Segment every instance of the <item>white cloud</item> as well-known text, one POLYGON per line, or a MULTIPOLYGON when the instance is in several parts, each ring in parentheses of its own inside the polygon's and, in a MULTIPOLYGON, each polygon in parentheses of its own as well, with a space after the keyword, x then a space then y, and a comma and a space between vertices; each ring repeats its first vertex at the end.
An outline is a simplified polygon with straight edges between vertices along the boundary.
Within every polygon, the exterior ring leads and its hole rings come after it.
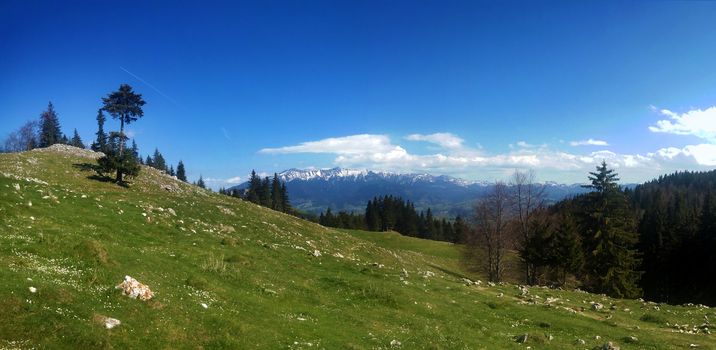
POLYGON ((412 134, 405 137, 406 140, 415 141, 423 141, 433 143, 447 149, 454 149, 461 148, 464 141, 463 139, 453 134, 449 133, 441 132, 443 133, 435 133, 426 135, 420 134, 412 134))
MULTIPOLYGON (((620 154, 607 149, 586 153, 574 153, 562 151, 546 145, 532 145, 522 141, 516 142, 507 152, 490 154, 466 147, 456 147, 464 142, 460 137, 449 134, 456 143, 448 143, 449 136, 439 140, 432 135, 410 135, 405 139, 425 141, 430 136, 433 143, 453 146, 445 146, 438 152, 430 154, 415 154, 398 145, 394 144, 387 135, 356 135, 304 142, 297 145, 278 148, 262 149, 260 153, 323 153, 336 155, 334 165, 345 167, 352 167, 399 172, 425 172, 449 174, 473 174, 473 177, 483 177, 498 174, 506 176, 515 169, 533 168, 562 180, 580 181, 587 178, 585 174, 604 160, 612 167, 618 169, 629 169, 621 175, 623 181, 643 181, 669 171, 682 170, 701 170, 710 165, 716 165, 716 145, 707 144, 677 148, 664 148, 652 153, 642 154, 620 154)), ((600 140, 591 140, 592 145, 600 145, 600 140)))
POLYGON ((572 146, 608 146, 608 142, 601 140, 596 140, 591 138, 587 140, 571 141, 569 144, 572 146))
POLYGON ((665 160, 673 161, 686 164, 693 163, 703 166, 716 166, 716 144, 700 144, 696 145, 689 145, 682 148, 671 147, 659 149, 658 151, 649 154, 650 156, 659 158, 665 160))
POLYGON ((242 178, 239 176, 235 176, 237 177, 231 177, 233 178, 226 179, 226 183, 231 184, 237 184, 242 182, 242 178))
POLYGON ((704 110, 698 109, 688 111, 682 114, 675 113, 667 109, 663 109, 658 112, 662 115, 670 118, 657 121, 655 125, 649 126, 649 130, 656 133, 666 133, 680 135, 692 135, 706 140, 710 143, 716 143, 716 106, 704 110))
POLYGON ((401 147, 392 145, 387 135, 361 134, 341 137, 330 138, 314 141, 304 142, 298 145, 276 148, 265 148, 260 150, 259 153, 272 154, 307 153, 325 153, 345 155, 354 155, 386 153, 403 149, 401 147))

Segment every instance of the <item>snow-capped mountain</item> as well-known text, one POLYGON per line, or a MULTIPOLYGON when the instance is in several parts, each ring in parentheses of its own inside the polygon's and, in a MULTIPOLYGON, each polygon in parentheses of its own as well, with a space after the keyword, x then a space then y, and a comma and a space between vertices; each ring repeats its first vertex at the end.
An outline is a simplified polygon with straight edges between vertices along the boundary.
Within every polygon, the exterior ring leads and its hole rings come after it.
MULTIPOLYGON (((401 174, 360 169, 350 169, 334 168, 332 169, 289 169, 278 174, 279 178, 286 183, 292 205, 302 210, 317 213, 330 207, 334 211, 342 210, 359 212, 364 210, 367 201, 377 196, 388 195, 398 196, 413 202, 420 211, 430 207, 436 214, 452 216, 459 214, 467 215, 476 201, 488 192, 492 183, 481 181, 470 181, 445 175, 415 174, 401 174)), ((567 185, 552 182, 545 183, 548 201, 554 201, 587 191, 576 184, 567 185)), ((247 182, 234 187, 241 189, 247 188, 247 182)))

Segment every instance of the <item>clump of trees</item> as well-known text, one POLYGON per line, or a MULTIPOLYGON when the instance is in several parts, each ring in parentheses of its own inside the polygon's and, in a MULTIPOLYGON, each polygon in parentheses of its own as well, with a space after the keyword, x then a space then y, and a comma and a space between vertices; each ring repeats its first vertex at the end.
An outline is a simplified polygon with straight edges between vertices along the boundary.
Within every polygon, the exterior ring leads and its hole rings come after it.
POLYGON ((40 147, 48 147, 56 143, 67 144, 83 148, 85 147, 76 131, 71 141, 62 133, 58 115, 54 108, 53 102, 49 102, 47 109, 40 114, 39 120, 34 120, 28 121, 19 128, 8 135, 3 144, 3 152, 17 152, 28 151, 40 147))
MULTIPOLYGON (((125 176, 133 177, 138 175, 140 168, 138 159, 133 152, 126 152, 125 145, 128 139, 124 132, 124 127, 144 116, 142 107, 147 103, 142 99, 142 95, 135 93, 129 85, 125 84, 121 84, 118 90, 109 94, 107 97, 102 98, 103 104, 102 110, 108 113, 114 119, 120 121, 120 127, 119 132, 110 132, 107 144, 104 150, 105 155, 98 160, 98 172, 102 175, 109 173, 116 173, 116 182, 123 185, 125 176)), ((98 115, 98 125, 103 126, 103 120, 100 124, 100 116, 98 115)), ((99 143, 99 133, 97 142, 99 143)))
POLYGON ((463 219, 459 216, 452 222, 444 218, 438 218, 434 217, 430 208, 425 211, 418 212, 412 202, 403 200, 402 198, 386 195, 369 200, 363 213, 349 213, 345 211, 340 211, 335 215, 329 207, 325 213, 321 212, 318 220, 321 225, 338 228, 357 229, 372 231, 395 231, 408 236, 441 241, 458 242, 463 238, 467 227, 463 219))
POLYGON ((618 175, 603 162, 589 177, 592 192, 566 200, 548 208, 544 204, 542 190, 534 182, 534 174, 516 172, 509 187, 500 182, 496 184, 490 194, 476 206, 474 229, 470 231, 467 252, 482 251, 484 254, 469 254, 468 256, 482 256, 482 264, 490 280, 499 281, 503 278, 506 251, 514 247, 518 252, 525 274, 525 282, 531 284, 565 284, 569 276, 573 276, 585 289, 610 296, 631 298, 640 296, 642 291, 639 285, 641 274, 640 256, 637 250, 638 236, 634 210, 627 193, 617 185, 618 175))
POLYGON ((294 210, 290 204, 288 193, 285 183, 281 181, 275 172, 272 180, 267 176, 263 178, 256 174, 255 170, 251 171, 248 188, 244 191, 237 189, 228 190, 223 188, 219 189, 219 193, 243 199, 262 206, 270 208, 274 210, 295 215, 301 214, 294 210))

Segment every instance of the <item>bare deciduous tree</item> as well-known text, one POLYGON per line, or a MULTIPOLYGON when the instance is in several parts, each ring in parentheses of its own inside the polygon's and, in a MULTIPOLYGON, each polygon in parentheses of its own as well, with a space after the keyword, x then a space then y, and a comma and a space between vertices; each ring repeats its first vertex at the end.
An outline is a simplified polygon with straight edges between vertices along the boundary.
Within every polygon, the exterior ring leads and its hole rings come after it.
POLYGON ((477 205, 475 211, 475 230, 471 233, 467 243, 471 249, 482 249, 485 253, 485 263, 489 281, 499 282, 502 278, 505 252, 509 246, 510 234, 508 227, 512 216, 512 198, 507 187, 504 183, 498 182, 494 186, 491 192, 482 200, 477 205))
POLYGON ((38 145, 38 123, 35 121, 28 121, 16 131, 11 132, 5 140, 4 145, 5 152, 20 152, 30 150, 36 148, 38 145))
MULTIPOLYGON (((516 170, 512 176, 510 183, 512 190, 515 213, 517 224, 517 228, 519 235, 519 247, 522 252, 527 248, 526 245, 530 242, 532 222, 536 212, 543 208, 545 203, 545 186, 540 184, 536 183, 536 175, 533 169, 523 172, 516 170)), ((526 284, 534 284, 537 282, 537 267, 533 262, 526 259, 522 254, 525 270, 526 284)))

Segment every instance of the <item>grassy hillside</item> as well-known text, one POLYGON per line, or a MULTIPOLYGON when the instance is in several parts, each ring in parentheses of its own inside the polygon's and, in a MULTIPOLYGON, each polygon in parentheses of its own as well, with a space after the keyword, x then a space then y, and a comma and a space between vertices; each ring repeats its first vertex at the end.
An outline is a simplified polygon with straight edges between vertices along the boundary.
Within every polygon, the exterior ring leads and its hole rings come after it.
POLYGON ((93 153, 67 147, 55 148, 0 156, 0 349, 59 348, 91 348, 210 349, 218 348, 323 349, 527 349, 592 349, 610 341, 624 349, 678 349, 698 345, 700 349, 716 348, 716 336, 706 334, 709 320, 716 320, 716 310, 703 307, 659 305, 631 300, 617 300, 581 292, 531 288, 526 294, 514 285, 466 285, 461 278, 470 276, 460 269, 454 245, 385 234, 332 230, 229 197, 217 195, 177 181, 146 167, 128 189, 92 178, 93 153), (114 288, 127 274, 148 285, 156 295, 150 302, 130 299, 114 288), (110 330, 104 327, 105 316, 119 319, 122 324, 110 330), (604 309, 592 310, 592 301, 604 304, 604 309), (526 344, 516 341, 527 333, 526 344))

